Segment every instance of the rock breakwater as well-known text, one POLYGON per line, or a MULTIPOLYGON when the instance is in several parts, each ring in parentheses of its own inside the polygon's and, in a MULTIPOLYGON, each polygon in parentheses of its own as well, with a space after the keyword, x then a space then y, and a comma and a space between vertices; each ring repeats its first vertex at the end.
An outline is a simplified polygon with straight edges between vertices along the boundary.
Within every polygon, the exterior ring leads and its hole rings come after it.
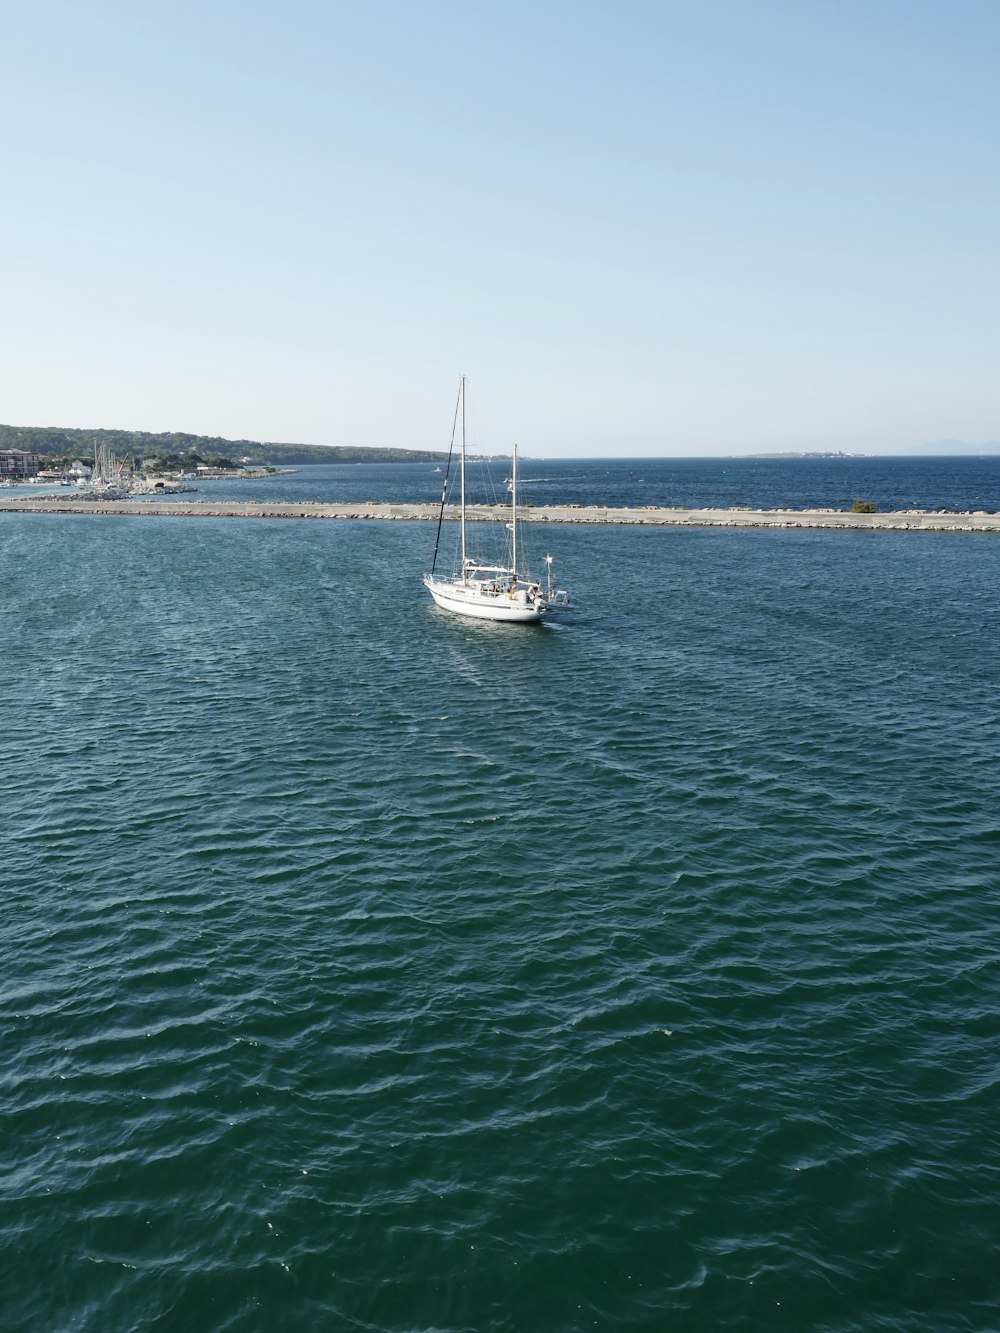
MULTIPOLYGON (((528 510, 531 523, 597 524, 670 527, 675 526, 826 529, 899 531, 1000 532, 1000 513, 913 510, 868 514, 829 509, 786 509, 708 508, 704 509, 649 507, 622 508, 568 505, 539 507, 528 510)), ((85 501, 77 497, 3 497, 0 501, 0 513, 53 513, 147 517, 433 521, 439 513, 437 504, 339 503, 304 502, 290 503, 194 501, 174 502, 154 500, 85 501)), ((506 512, 502 507, 470 506, 467 512, 471 520, 500 517, 506 512)), ((458 521, 458 506, 448 506, 445 511, 446 520, 458 521)))

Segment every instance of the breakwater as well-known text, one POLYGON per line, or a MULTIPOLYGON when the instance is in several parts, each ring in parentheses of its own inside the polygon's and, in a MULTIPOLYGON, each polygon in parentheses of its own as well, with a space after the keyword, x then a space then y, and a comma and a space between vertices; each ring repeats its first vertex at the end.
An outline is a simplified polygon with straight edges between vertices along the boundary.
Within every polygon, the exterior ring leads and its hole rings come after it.
MULTIPOLYGON (((1000 513, 913 510, 868 514, 829 509, 780 509, 648 507, 614 507, 565 505, 530 508, 530 522, 543 523, 705 527, 792 528, 901 531, 1000 532, 1000 513)), ((174 502, 133 500, 93 501, 59 497, 4 497, 0 502, 0 513, 54 513, 151 517, 171 517, 434 521, 438 515, 437 504, 361 502, 331 503, 316 502, 276 503, 199 501, 174 502)), ((468 506, 467 515, 473 521, 502 517, 507 511, 501 506, 468 506)), ((445 520, 458 521, 458 505, 445 508, 445 520)))

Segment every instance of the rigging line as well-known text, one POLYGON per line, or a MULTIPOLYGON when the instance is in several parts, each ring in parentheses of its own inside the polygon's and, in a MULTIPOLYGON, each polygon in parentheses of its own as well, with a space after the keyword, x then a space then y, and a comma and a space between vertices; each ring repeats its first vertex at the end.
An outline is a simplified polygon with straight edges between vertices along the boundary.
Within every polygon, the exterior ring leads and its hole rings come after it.
POLYGON ((461 397, 461 383, 456 401, 456 403, 448 455, 443 483, 440 509, 431 568, 432 575, 435 571, 440 539, 451 464, 452 464, 455 436, 457 428, 459 408, 461 397))

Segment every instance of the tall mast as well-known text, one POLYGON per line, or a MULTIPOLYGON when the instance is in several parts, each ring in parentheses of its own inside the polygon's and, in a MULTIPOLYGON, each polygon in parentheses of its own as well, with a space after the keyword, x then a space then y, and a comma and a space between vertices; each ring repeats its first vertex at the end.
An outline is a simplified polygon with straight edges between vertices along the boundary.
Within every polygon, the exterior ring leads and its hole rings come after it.
POLYGON ((517 577, 518 564, 517 558, 517 446, 516 440, 513 445, 512 472, 512 521, 511 525, 512 541, 512 547, 511 552, 514 577, 517 577))
POLYGON ((461 405, 462 409, 461 424, 461 571, 463 583, 466 575, 466 432, 465 395, 465 379, 464 374, 461 378, 461 405))

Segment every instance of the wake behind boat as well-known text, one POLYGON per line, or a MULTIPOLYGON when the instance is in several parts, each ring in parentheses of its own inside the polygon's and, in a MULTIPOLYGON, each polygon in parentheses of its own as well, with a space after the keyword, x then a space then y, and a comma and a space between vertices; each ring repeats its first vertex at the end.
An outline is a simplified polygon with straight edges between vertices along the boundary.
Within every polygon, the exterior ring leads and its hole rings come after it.
POLYGON ((467 538, 465 376, 461 378, 443 489, 432 566, 423 581, 438 606, 455 614, 508 623, 538 623, 549 613, 570 607, 568 594, 552 585, 552 556, 547 556, 548 577, 546 589, 524 569, 519 569, 519 560, 524 561, 524 551, 518 548, 519 528, 517 501, 517 445, 513 446, 510 492, 510 521, 505 525, 507 536, 502 557, 492 563, 470 556, 467 538), (457 565, 449 578, 436 573, 457 425, 460 421, 460 545, 457 565))

